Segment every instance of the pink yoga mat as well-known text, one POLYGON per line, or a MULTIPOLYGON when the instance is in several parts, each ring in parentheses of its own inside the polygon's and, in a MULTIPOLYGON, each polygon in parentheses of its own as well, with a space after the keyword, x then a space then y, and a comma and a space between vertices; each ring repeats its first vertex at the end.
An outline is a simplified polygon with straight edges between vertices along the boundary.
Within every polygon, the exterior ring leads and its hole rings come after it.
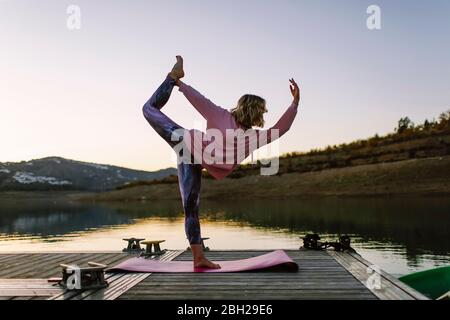
POLYGON ((235 272, 256 270, 269 269, 273 269, 287 271, 298 271, 298 265, 282 250, 278 250, 255 257, 240 260, 228 261, 214 261, 221 265, 221 269, 194 268, 192 261, 162 261, 140 258, 131 258, 107 270, 109 272, 121 271, 153 273, 179 273, 202 272, 212 273, 223 272, 235 272))

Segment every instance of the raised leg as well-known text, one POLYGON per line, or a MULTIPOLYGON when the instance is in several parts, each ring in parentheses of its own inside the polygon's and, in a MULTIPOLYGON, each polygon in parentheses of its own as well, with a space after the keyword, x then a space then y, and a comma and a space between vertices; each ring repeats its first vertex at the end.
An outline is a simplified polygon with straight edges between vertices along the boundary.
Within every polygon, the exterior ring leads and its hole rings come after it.
POLYGON ((150 105, 158 109, 161 109, 168 101, 172 92, 173 88, 176 84, 176 80, 171 77, 168 74, 165 79, 162 84, 161 84, 150 98, 147 103, 150 103, 150 105))
POLYGON ((164 114, 160 110, 168 101, 176 81, 172 77, 168 76, 144 105, 143 108, 143 113, 145 118, 154 129, 172 148, 180 142, 183 137, 182 133, 184 129, 164 114))

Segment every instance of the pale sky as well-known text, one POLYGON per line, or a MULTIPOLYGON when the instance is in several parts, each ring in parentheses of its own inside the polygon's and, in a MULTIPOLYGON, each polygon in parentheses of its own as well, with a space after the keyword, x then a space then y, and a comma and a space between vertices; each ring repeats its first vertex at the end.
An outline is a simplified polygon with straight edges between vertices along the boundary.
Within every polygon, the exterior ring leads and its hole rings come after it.
MULTIPOLYGON (((389 1, 374 0, 324 1, 260 1, 254 0, 218 1, 178 0, 166 1, 0 0, 0 162, 28 160, 48 156, 60 156, 78 160, 118 165, 137 169, 154 170, 174 165, 172 151, 153 130, 142 116, 142 106, 162 81, 174 63, 176 54, 182 54, 185 60, 185 81, 217 104, 227 109, 233 108, 241 94, 252 93, 264 97, 267 102, 266 127, 273 124, 292 101, 288 79, 293 76, 301 86, 302 96, 299 112, 291 130, 279 141, 280 152, 303 151, 392 131, 400 117, 408 116, 417 123, 435 117, 450 107, 450 0, 418 1, 405 0, 389 1), (381 7, 381 30, 368 30, 366 9, 371 3, 381 7), (73 4, 81 8, 81 29, 72 31, 67 28, 67 7, 73 4)), ((177 122, 187 128, 198 127, 202 118, 175 87, 170 101, 163 110, 177 122)))

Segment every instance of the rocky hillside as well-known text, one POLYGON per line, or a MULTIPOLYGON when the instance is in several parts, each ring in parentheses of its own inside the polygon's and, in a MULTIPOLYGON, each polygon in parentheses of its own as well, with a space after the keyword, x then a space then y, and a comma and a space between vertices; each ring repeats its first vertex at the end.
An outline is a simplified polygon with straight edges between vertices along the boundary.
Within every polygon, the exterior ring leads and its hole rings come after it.
MULTIPOLYGON (((401 161, 336 168, 301 173, 297 172, 271 176, 251 175, 236 179, 227 179, 221 180, 203 179, 201 199, 254 199, 279 199, 291 197, 297 198, 315 196, 375 196, 398 195, 420 196, 427 195, 450 195, 450 156, 429 158, 405 160, 401 161)), ((156 182, 152 184, 131 186, 127 188, 100 193, 79 195, 78 199, 88 201, 135 201, 179 199, 180 195, 176 181, 172 182, 170 178, 164 183, 156 182)))
POLYGON ((161 179, 176 173, 176 169, 172 168, 164 169, 153 172, 134 170, 121 167, 99 164, 78 161, 57 157, 48 157, 29 161, 0 163, 0 190, 80 190, 101 191, 113 189, 117 187, 134 181, 145 180, 161 179))

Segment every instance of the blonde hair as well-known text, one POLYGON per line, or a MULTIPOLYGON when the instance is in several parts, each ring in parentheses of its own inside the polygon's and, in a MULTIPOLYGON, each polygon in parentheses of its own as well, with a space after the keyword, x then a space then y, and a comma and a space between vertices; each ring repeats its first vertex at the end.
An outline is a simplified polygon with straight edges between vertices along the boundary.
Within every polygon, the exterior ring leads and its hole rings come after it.
POLYGON ((237 122, 246 128, 250 128, 254 126, 260 127, 264 127, 264 122, 263 113, 267 112, 266 103, 265 99, 255 95, 249 94, 245 94, 239 99, 236 107, 231 110, 231 113, 234 117, 237 122))

